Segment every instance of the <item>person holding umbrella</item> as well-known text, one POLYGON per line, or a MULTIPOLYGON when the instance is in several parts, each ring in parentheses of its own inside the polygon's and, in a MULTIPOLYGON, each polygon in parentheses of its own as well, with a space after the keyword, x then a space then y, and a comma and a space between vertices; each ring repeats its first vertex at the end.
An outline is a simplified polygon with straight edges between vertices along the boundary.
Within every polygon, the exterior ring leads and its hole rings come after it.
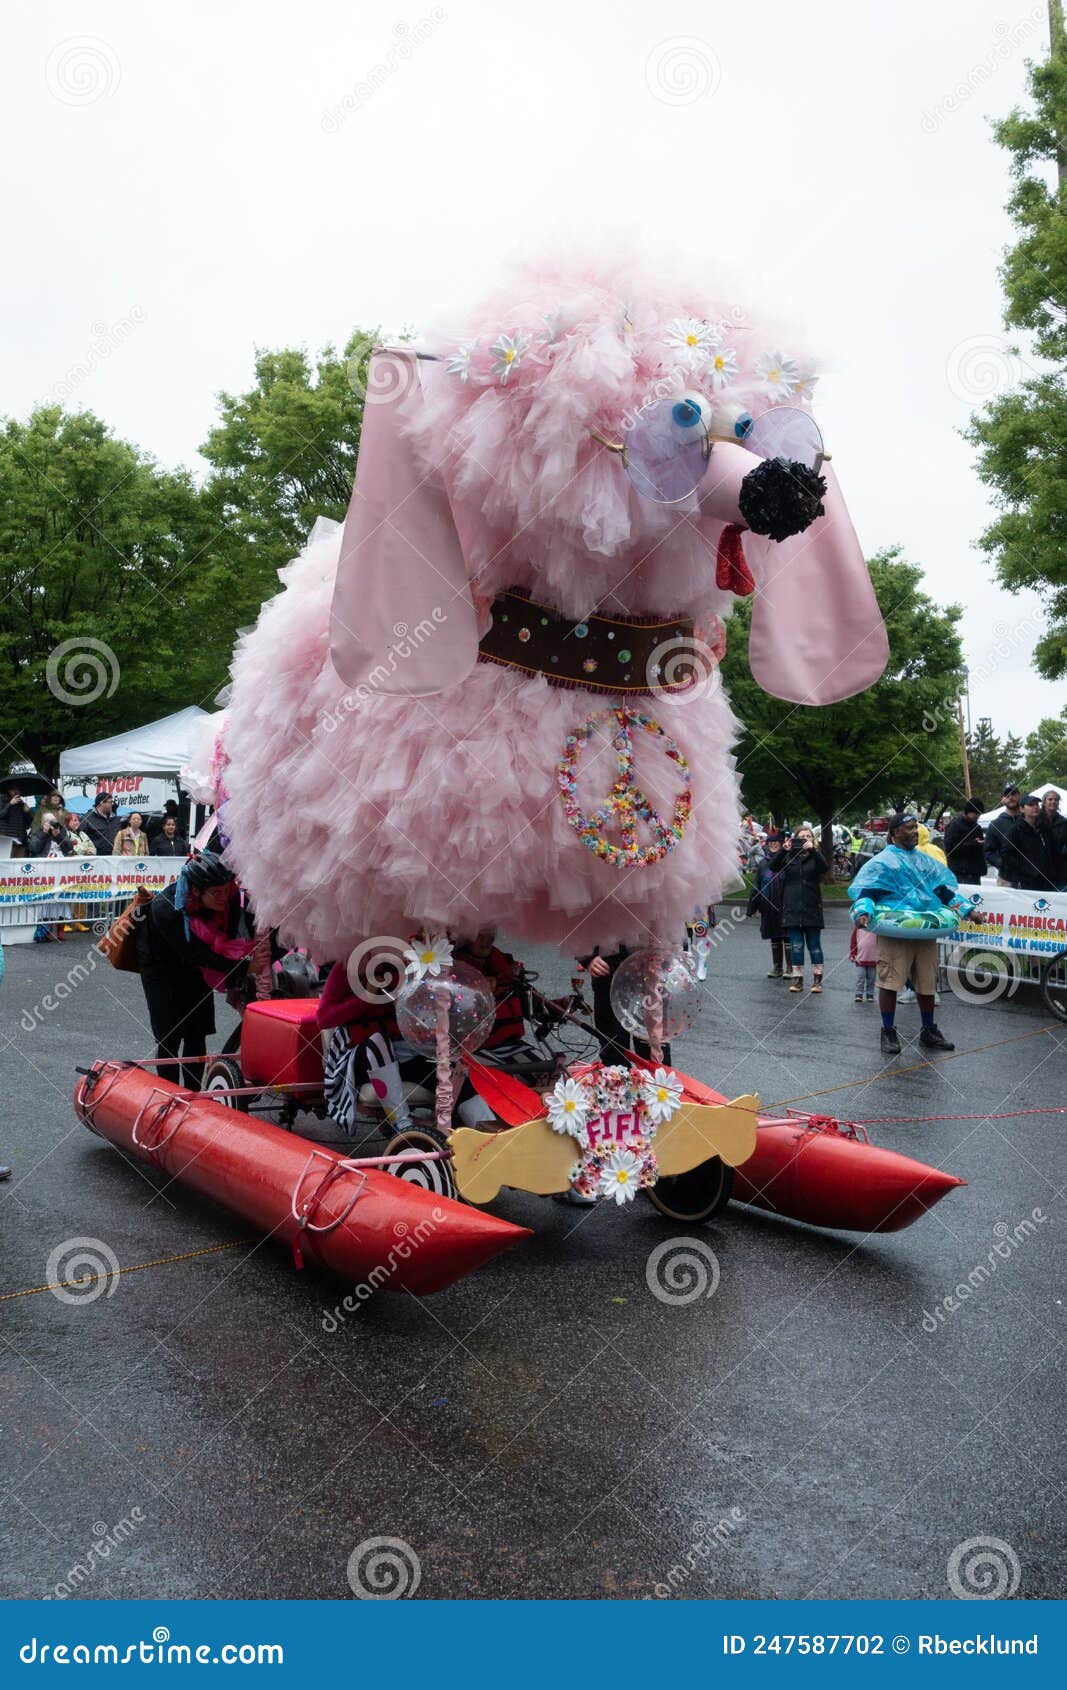
POLYGON ((8 775, 0 781, 0 836, 12 838, 12 857, 26 856, 35 805, 30 795, 45 796, 53 790, 51 784, 38 774, 31 764, 13 766, 8 775))

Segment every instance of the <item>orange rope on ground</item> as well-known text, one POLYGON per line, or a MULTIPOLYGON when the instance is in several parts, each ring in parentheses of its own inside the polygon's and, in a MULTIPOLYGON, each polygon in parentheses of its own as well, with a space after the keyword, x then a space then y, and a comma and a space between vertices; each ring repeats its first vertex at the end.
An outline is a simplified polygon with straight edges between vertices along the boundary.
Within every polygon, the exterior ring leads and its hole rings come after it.
POLYGON ((127 1267, 120 1267, 110 1273, 87 1275, 83 1278, 52 1283, 0 1294, 0 1302, 59 1289, 79 1289, 96 1281, 113 1279, 121 1275, 192 1259, 232 1249, 256 1242, 250 1238, 208 1247, 127 1267))
MULTIPOLYGON (((1012 1043, 1055 1032, 1060 1030, 1057 1025, 1052 1024, 1021 1034, 957 1052, 948 1056, 890 1068, 885 1068, 869 1076, 819 1091, 787 1099, 761 1109, 761 1113, 772 1113, 776 1110, 848 1089, 869 1085, 883 1079, 926 1068, 939 1066, 945 1063, 1012 1043)), ((915 1117, 924 1120, 930 1117, 915 1117)))

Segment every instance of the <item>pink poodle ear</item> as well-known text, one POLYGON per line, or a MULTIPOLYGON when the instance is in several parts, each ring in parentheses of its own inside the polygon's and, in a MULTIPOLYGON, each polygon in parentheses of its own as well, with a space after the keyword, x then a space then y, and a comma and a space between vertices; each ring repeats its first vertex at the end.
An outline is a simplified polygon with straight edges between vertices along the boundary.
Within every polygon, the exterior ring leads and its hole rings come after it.
POLYGON ((353 493, 346 518, 331 613, 330 648, 334 667, 345 684, 391 694, 421 696, 439 692, 465 678, 477 660, 478 636, 465 559, 449 502, 439 475, 419 466, 409 435, 401 428, 401 412, 412 400, 399 397, 417 391, 420 364, 413 352, 391 349, 374 352, 366 390, 378 398, 366 405, 353 493))
POLYGON ((839 701, 867 689, 881 676, 889 655, 888 638, 861 549, 832 468, 822 469, 829 487, 824 498, 825 514, 800 534, 779 543, 746 532, 743 548, 756 581, 748 659, 755 680, 769 694, 798 704, 823 705, 839 701))

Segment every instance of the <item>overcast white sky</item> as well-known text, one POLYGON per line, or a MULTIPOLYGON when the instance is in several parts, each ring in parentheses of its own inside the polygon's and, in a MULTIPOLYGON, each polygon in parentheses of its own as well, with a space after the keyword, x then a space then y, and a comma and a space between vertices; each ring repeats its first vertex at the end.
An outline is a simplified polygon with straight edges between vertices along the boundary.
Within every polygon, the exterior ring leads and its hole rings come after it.
POLYGON ((817 410, 866 551, 899 541, 938 601, 962 601, 974 713, 1020 733, 1063 706, 1063 688, 1037 679, 1028 658, 1040 621, 1033 598, 1002 593, 974 544, 990 510, 959 432, 973 408, 1019 372, 1002 331, 996 267, 1012 230, 1002 210, 1010 179, 988 123, 1022 97, 1025 59, 1047 51, 1046 0, 899 0, 895 3, 686 0, 541 0, 533 7, 488 0, 234 0, 151 7, 131 0, 6 0, 0 15, 0 144, 5 163, 1 410, 18 416, 57 393, 91 409, 164 462, 195 467, 219 389, 247 386, 256 345, 341 343, 354 326, 427 325, 482 287, 502 261, 573 231, 625 230, 692 255, 741 296, 779 303, 823 357, 817 410))

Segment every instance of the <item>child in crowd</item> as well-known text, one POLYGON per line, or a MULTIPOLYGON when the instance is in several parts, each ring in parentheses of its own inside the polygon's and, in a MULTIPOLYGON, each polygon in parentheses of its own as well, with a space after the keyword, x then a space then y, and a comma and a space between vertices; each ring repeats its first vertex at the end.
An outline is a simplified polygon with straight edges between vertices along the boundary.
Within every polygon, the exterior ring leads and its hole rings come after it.
POLYGON ((877 939, 875 933, 868 927, 861 928, 853 926, 848 954, 858 968, 854 1003, 874 1002, 877 956, 877 939))

